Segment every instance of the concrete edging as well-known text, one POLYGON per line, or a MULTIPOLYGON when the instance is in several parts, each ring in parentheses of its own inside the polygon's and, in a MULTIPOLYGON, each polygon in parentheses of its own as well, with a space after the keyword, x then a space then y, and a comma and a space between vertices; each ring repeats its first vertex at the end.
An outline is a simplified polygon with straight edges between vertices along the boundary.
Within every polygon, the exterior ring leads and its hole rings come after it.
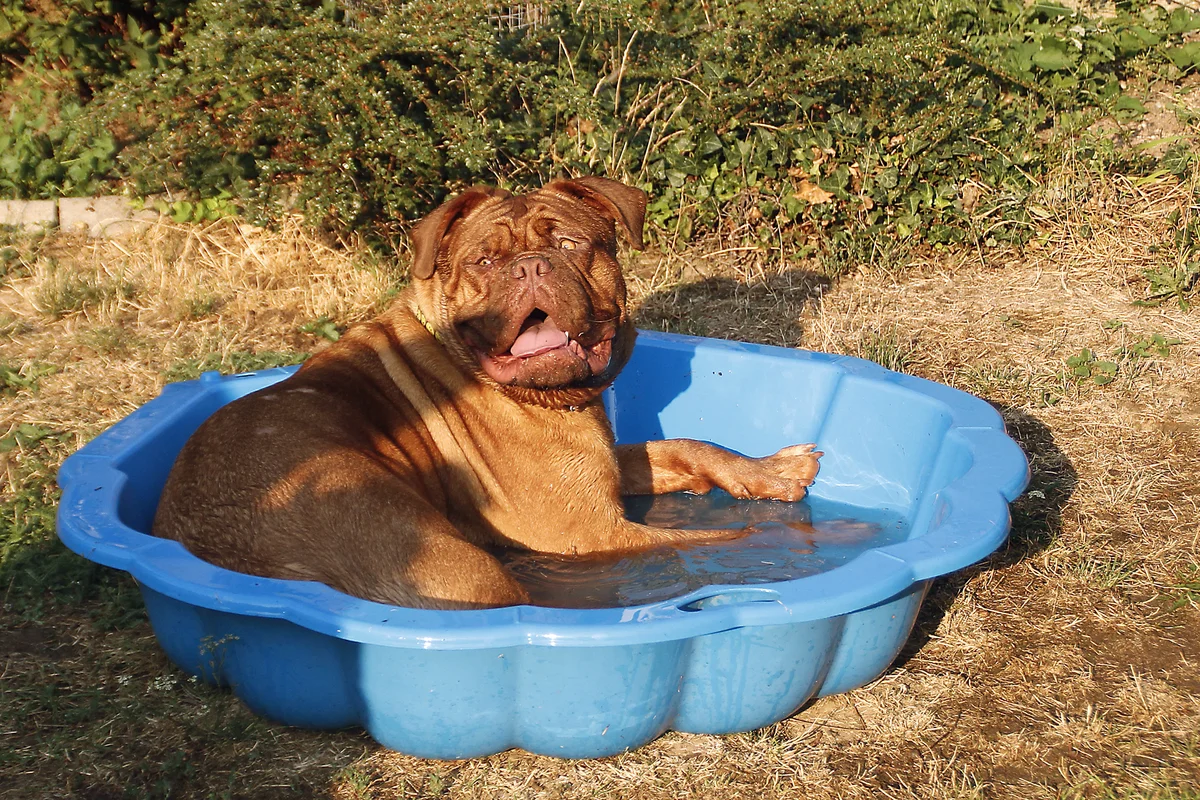
POLYGON ((151 209, 136 209, 127 197, 116 195, 78 198, 60 198, 56 200, 0 200, 0 227, 16 228, 29 233, 44 232, 56 228, 65 232, 86 232, 90 238, 120 238, 145 229, 159 219, 160 213, 151 209))

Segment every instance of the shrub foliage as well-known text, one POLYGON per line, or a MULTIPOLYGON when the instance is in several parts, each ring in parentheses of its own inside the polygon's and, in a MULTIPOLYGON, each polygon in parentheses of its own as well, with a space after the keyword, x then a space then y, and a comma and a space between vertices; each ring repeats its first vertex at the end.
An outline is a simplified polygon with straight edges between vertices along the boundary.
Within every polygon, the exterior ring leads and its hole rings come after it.
POLYGON ((1024 196, 1054 155, 1041 132, 1056 124, 1081 130, 1102 114, 1128 124, 1146 109, 1121 87, 1198 68, 1183 36, 1200 27, 1200 15, 1133 2, 1100 21, 1058 5, 1004 0, 783 1, 590 0, 545 4, 542 25, 516 32, 497 29, 479 0, 355 3, 350 7, 299 0, 174 0, 164 3, 0 0, 0 50, 9 66, 5 103, 10 129, 0 133, 0 192, 25 196, 91 191, 103 183, 122 184, 133 193, 182 192, 192 198, 226 198, 257 219, 297 205, 321 224, 385 235, 459 188, 479 181, 523 188, 561 174, 602 173, 641 184, 652 196, 651 221, 663 235, 683 237, 724 225, 756 224, 764 246, 804 250, 825 230, 845 230, 848 224, 942 242, 963 237, 973 183, 995 210, 994 236, 1020 235, 1024 196))

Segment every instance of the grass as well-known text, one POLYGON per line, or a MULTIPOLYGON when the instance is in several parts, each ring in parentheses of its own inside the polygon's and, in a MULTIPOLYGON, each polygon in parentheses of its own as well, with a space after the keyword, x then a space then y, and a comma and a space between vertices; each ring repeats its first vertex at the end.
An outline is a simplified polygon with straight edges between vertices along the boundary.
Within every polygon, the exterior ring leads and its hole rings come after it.
POLYGON ((880 330, 867 330, 863 332, 855 347, 850 349, 862 358, 875 362, 888 369, 900 372, 907 372, 911 366, 911 362, 918 349, 917 343, 911 340, 907 340, 903 334, 895 328, 890 326, 880 330))
POLYGON ((54 472, 65 455, 157 393, 165 379, 193 377, 206 369, 249 370, 296 362, 387 303, 404 272, 353 242, 338 247, 291 221, 269 233, 228 220, 205 226, 160 225, 136 239, 102 243, 64 237, 8 242, 0 300, 0 642, 5 690, 0 695, 0 797, 389 797, 870 798, 1021 798, 1073 800, 1195 800, 1200 779, 1200 507, 1200 316, 1171 297, 1145 305, 1179 212, 1199 204, 1194 177, 1125 178, 1067 160, 1032 199, 1039 211, 1027 245, 988 244, 986 209, 977 240, 933 249, 861 237, 785 263, 726 235, 629 259, 627 273, 638 321, 643 326, 854 354, 977 393, 995 404, 1031 459, 1031 489, 1014 504, 1010 542, 985 563, 936 583, 901 662, 869 687, 813 702, 792 718, 760 731, 720 737, 670 733, 637 752, 598 761, 566 762, 514 752, 447 765, 382 750, 360 731, 305 732, 256 718, 230 694, 183 678, 158 650, 132 580, 70 554, 53 538, 54 472))
POLYGON ((1185 572, 1174 584, 1169 587, 1169 596, 1173 599, 1172 610, 1177 610, 1185 607, 1200 608, 1200 564, 1193 563, 1185 567, 1185 572))
POLYGON ((128 281, 96 271, 80 270, 77 264, 65 269, 56 258, 50 258, 37 267, 41 279, 35 289, 35 301, 39 311, 46 315, 56 319, 101 303, 112 303, 130 299, 136 294, 137 288, 128 281))
POLYGON ((163 372, 163 379, 168 382, 174 382, 193 379, 208 371, 217 371, 227 374, 265 370, 302 363, 310 354, 303 352, 280 352, 267 350, 258 352, 236 351, 224 353, 210 353, 204 356, 184 359, 173 364, 163 372))

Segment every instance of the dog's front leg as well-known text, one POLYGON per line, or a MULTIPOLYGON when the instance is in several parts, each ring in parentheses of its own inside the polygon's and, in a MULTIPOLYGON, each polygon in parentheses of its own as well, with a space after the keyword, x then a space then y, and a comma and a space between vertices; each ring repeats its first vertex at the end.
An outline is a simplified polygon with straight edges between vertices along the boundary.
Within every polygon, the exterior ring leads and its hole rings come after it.
POLYGON ((772 455, 761 458, 746 457, 709 443, 685 439, 670 439, 616 447, 620 471, 622 495, 662 494, 681 491, 702 494, 719 487, 737 498, 794 501, 802 499, 817 473, 820 452, 811 444, 789 446, 772 455))

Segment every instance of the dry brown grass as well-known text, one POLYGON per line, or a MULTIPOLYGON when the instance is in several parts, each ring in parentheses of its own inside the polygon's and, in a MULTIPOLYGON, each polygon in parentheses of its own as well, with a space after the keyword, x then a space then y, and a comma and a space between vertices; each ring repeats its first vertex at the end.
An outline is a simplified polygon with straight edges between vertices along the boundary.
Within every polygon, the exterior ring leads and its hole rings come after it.
POLYGON ((219 223, 203 228, 159 224, 137 240, 99 242, 64 236, 25 246, 12 278, 0 290, 0 323, 20 330, 5 342, 0 360, 17 367, 33 362, 55 364, 60 371, 39 381, 38 393, 23 393, 4 405, 13 417, 54 426, 108 424, 129 413, 161 387, 164 373, 174 365, 216 354, 227 364, 231 352, 307 352, 323 342, 299 328, 324 317, 346 325, 368 317, 379 308, 397 278, 364 249, 325 241, 287 219, 280 231, 271 233, 234 223, 219 223))
MULTIPOLYGON (((228 695, 178 680, 131 602, 102 595, 103 603, 131 608, 131 627, 96 621, 96 596, 79 607, 6 605, 0 627, 12 724, 0 722, 9 753, 0 757, 0 784, 21 797, 84 796, 236 796, 628 798, 1197 798, 1200 781, 1200 623, 1196 596, 1176 587, 1200 580, 1200 312, 1133 306, 1144 293, 1140 272, 1163 255, 1152 251, 1168 234, 1168 214, 1194 195, 1172 182, 1078 181, 1046 188, 1039 236, 1025 251, 961 249, 912 256, 905 270, 863 267, 836 283, 812 271, 771 269, 749 252, 717 245, 633 263, 630 284, 644 325, 862 355, 978 393, 999 406, 1034 466, 1030 492, 1015 504, 1011 544, 985 564, 937 583, 900 665, 869 687, 815 702, 791 719, 763 731, 719 737, 669 734, 637 752, 599 761, 567 762, 515 752, 459 763, 428 762, 381 750, 360 733, 304 733, 257 721, 228 695), (1072 379, 1064 360, 1086 347, 1121 364, 1116 382, 1102 387, 1072 379), (1126 348, 1156 332, 1178 341, 1165 356, 1133 357, 1126 348)), ((153 396, 170 366, 214 352, 307 351, 320 343, 297 327, 325 315, 344 324, 371 314, 392 285, 387 270, 358 248, 330 247, 296 227, 269 234, 225 225, 202 231, 165 227, 126 244, 56 240, 25 247, 26 263, 0 295, 0 363, 57 365, 36 387, 0 395, 0 431, 22 420, 88 436, 153 396)))

